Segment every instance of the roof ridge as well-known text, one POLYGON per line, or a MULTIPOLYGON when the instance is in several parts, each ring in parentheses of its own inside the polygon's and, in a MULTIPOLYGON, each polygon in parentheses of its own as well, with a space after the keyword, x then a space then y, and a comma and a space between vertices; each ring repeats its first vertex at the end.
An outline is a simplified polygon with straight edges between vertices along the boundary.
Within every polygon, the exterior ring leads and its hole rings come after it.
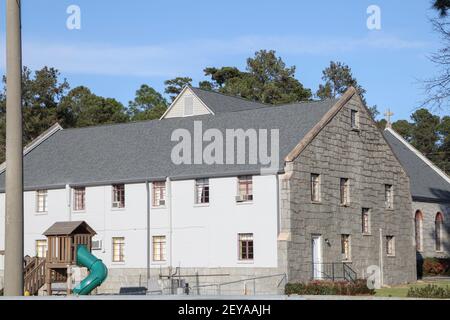
POLYGON ((126 122, 116 123, 109 123, 93 125, 92 126, 78 127, 67 128, 63 130, 65 132, 78 130, 96 128, 110 127, 119 126, 131 125, 141 123, 145 123, 158 122, 161 120, 157 119, 153 119, 151 120, 138 120, 126 122))
POLYGON ((326 98, 328 99, 320 100, 308 100, 293 102, 288 103, 284 104, 274 105, 275 106, 290 106, 299 104, 316 103, 321 103, 329 101, 337 101, 340 99, 338 98, 326 98))
POLYGON ((211 93, 224 96, 226 97, 239 99, 244 101, 262 105, 265 106, 275 106, 274 104, 270 104, 256 101, 246 98, 229 94, 224 93, 212 90, 208 90, 197 87, 191 86, 189 86, 189 88, 199 90, 207 93, 211 93))
MULTIPOLYGON (((66 132, 78 130, 98 128, 120 126, 124 126, 137 124, 148 123, 158 123, 161 121, 169 121, 183 119, 190 119, 199 117, 210 116, 208 115, 199 115, 197 116, 192 116, 188 117, 160 119, 144 120, 138 120, 126 122, 118 123, 110 123, 94 125, 90 126, 80 127, 65 128, 62 132, 66 132)), ((252 112, 256 110, 267 110, 277 108, 291 107, 296 105, 300 105, 321 103, 338 99, 327 99, 325 100, 307 101, 295 102, 290 104, 274 105, 269 104, 263 105, 258 108, 246 109, 224 112, 218 115, 214 115, 215 117, 228 114, 242 112, 252 112)))

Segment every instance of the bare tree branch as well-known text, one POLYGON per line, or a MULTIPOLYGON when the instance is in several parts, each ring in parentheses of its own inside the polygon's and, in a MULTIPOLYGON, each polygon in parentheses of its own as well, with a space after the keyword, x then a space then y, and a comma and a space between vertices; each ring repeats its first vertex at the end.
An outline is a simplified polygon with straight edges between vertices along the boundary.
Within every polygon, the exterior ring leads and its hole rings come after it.
POLYGON ((423 81, 424 85, 424 90, 426 94, 427 98, 423 101, 422 106, 434 107, 440 110, 443 109, 450 109, 450 21, 440 18, 430 19, 434 30, 439 34, 443 44, 443 47, 429 57, 429 60, 440 68, 438 75, 432 78, 423 81))

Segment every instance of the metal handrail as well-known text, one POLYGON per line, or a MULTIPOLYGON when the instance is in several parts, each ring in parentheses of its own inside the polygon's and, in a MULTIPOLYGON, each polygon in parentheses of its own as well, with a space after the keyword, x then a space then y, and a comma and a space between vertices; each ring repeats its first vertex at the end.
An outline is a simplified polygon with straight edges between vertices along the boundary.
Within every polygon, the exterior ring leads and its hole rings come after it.
POLYGON ((224 286, 233 284, 259 280, 266 279, 274 278, 278 277, 282 277, 282 279, 278 282, 277 287, 278 289, 287 278, 287 274, 286 273, 282 273, 282 274, 271 275, 265 276, 255 277, 238 280, 227 282, 212 284, 199 285, 195 286, 191 286, 190 285, 189 290, 198 289, 202 288, 215 287, 218 294, 220 295, 221 293, 221 287, 224 286))
POLYGON ((357 273, 350 267, 351 263, 341 262, 337 263, 313 263, 313 277, 311 277, 315 280, 329 280, 334 281, 341 280, 351 282, 355 282, 357 279, 357 273), (319 273, 319 277, 315 276, 319 273))

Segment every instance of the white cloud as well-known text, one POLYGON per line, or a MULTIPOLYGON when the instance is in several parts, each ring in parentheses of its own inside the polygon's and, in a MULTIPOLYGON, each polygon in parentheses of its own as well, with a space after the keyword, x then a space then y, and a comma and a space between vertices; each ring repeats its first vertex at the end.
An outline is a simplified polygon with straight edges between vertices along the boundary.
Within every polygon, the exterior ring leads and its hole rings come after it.
MULTIPOLYGON (((361 38, 312 38, 293 36, 245 36, 229 39, 201 39, 143 46, 129 46, 82 43, 76 44, 41 42, 25 40, 23 48, 24 56, 24 64, 33 68, 39 68, 45 65, 53 66, 66 73, 97 75, 159 76, 171 76, 196 72, 212 61, 232 55, 241 55, 248 56, 260 49, 275 49, 281 55, 320 55, 338 53, 363 52, 369 50, 407 50, 424 48, 429 44, 425 42, 405 40, 400 38, 379 33, 373 33, 368 36, 361 38)), ((1 62, 0 66, 4 69, 4 46, 0 54, 1 62)))

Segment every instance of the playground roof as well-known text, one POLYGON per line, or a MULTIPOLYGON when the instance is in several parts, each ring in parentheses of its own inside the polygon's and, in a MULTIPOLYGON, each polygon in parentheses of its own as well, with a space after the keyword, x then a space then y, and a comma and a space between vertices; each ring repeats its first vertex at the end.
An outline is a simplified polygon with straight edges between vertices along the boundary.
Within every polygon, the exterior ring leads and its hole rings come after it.
POLYGON ((44 233, 45 236, 59 236, 79 234, 88 234, 95 235, 96 233, 86 222, 82 221, 77 221, 75 222, 58 222, 54 224, 48 229, 44 233))

